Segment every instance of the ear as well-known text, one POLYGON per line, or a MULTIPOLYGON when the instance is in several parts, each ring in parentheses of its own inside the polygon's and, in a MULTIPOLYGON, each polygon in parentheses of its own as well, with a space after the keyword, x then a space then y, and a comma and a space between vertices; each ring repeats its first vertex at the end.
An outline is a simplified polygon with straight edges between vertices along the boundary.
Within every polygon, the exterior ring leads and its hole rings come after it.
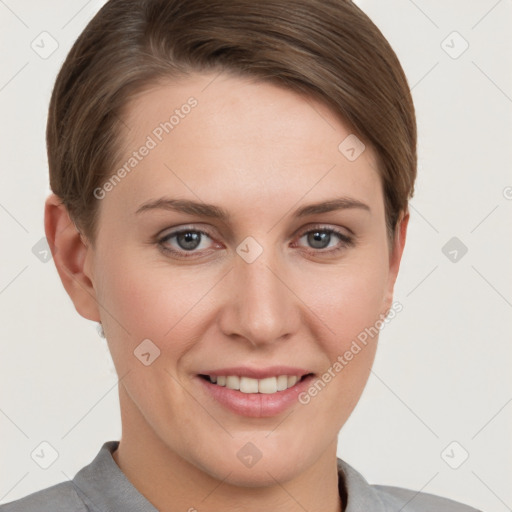
POLYGON ((83 235, 79 232, 69 215, 67 209, 58 196, 51 194, 46 200, 45 205, 44 224, 46 237, 60 278, 78 313, 85 318, 93 321, 100 322, 99 308, 89 265, 92 255, 92 249, 83 235))
POLYGON ((405 211, 401 215, 397 224, 395 232, 395 236, 393 241, 393 245, 390 249, 389 258, 389 267, 388 282, 385 300, 385 308, 384 315, 388 312, 391 307, 393 298, 394 288, 400 265, 405 244, 408 224, 409 220, 409 212, 405 211))

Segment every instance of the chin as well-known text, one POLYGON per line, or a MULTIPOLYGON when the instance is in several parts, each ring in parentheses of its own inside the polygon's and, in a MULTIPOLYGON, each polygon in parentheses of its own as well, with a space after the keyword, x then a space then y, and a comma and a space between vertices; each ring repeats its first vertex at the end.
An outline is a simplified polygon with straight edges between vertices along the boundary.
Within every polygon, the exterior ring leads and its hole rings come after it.
POLYGON ((226 461, 226 463, 215 467, 212 476, 223 482, 234 486, 252 488, 275 486, 277 482, 284 483, 296 477, 301 472, 301 468, 297 466, 293 460, 287 459, 283 467, 283 458, 277 454, 270 460, 264 461, 261 459, 253 467, 243 467, 241 463, 235 464, 231 461, 226 461), (281 458, 281 461, 276 460, 281 458))
MULTIPOLYGON (((286 443, 273 442, 269 443, 267 438, 267 443, 258 440, 233 443, 232 447, 219 447, 219 453, 209 453, 206 461, 204 452, 196 454, 194 465, 203 472, 218 480, 231 485, 243 487, 258 487, 275 486, 277 482, 282 483, 292 480, 307 469, 308 463, 313 464, 315 460, 314 454, 305 452, 304 447, 297 451, 286 443), (261 449, 255 446, 259 445, 261 449)), ((267 430, 263 435, 269 435, 267 430)))

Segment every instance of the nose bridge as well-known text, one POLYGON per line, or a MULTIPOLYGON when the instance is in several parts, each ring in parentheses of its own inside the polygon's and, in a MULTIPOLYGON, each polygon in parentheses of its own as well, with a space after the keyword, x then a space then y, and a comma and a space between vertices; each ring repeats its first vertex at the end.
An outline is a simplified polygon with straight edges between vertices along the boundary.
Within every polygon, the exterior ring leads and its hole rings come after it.
POLYGON ((293 313, 295 297, 285 284, 286 280, 284 268, 280 263, 280 259, 274 250, 270 248, 261 251, 259 255, 253 260, 244 256, 257 249, 253 241, 249 241, 248 245, 240 244, 237 252, 242 255, 236 257, 231 277, 232 289, 231 299, 229 299, 227 316, 224 320, 223 328, 226 334, 236 334, 247 339, 254 345, 274 342, 293 331, 293 313), (245 254, 242 249, 250 248, 245 254))

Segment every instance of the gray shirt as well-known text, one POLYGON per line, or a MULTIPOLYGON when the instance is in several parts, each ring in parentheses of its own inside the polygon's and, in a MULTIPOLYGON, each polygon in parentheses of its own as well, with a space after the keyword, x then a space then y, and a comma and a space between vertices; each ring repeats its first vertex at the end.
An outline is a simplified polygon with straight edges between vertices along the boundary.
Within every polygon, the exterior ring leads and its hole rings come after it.
MULTIPOLYGON (((72 481, 61 482, 45 489, 40 490, 22 498, 0 506, 0 512, 159 512, 130 482, 113 459, 112 454, 117 448, 120 441, 106 441, 94 459, 77 473, 72 481)), ((403 512, 482 512, 469 506, 441 497, 397 487, 377 485, 370 485, 357 471, 344 461, 338 458, 339 490, 341 499, 347 504, 344 512, 398 512, 404 510, 403 512)))

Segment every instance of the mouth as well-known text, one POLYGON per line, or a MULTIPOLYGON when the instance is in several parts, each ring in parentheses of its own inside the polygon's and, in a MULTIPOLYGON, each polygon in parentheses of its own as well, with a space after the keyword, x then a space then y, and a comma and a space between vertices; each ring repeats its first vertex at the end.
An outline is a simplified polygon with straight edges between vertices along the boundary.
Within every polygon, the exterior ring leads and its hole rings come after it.
POLYGON ((291 407, 300 403, 299 398, 312 384, 317 376, 306 367, 300 367, 285 365, 262 366, 258 367, 244 365, 210 369, 201 369, 195 376, 195 380, 199 385, 199 393, 203 394, 208 401, 240 416, 256 418, 267 418, 276 416, 283 413, 291 407))
POLYGON ((251 373, 259 373, 261 378, 249 377, 245 375, 236 375, 236 372, 218 372, 218 374, 197 374, 196 379, 206 396, 215 403, 237 415, 254 418, 265 418, 274 417, 285 412, 289 408, 298 404, 300 395, 305 392, 315 379, 315 374, 302 372, 297 370, 289 370, 290 374, 295 371, 297 375, 289 375, 281 372, 284 368, 273 375, 268 371, 251 373))
POLYGON ((271 376, 259 379, 246 376, 236 375, 216 375, 198 374, 200 378, 214 385, 237 391, 247 394, 274 394, 285 391, 297 385, 306 379, 314 375, 313 373, 306 373, 302 375, 281 375, 271 376))

